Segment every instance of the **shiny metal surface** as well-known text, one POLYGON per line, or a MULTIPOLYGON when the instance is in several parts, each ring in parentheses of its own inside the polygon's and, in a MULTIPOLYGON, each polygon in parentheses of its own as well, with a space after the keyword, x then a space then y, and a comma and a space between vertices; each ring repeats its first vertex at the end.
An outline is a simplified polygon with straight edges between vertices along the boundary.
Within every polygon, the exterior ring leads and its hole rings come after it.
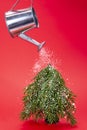
POLYGON ((35 13, 34 8, 31 7, 31 8, 24 9, 15 11, 16 10, 12 10, 5 13, 5 17, 8 30, 12 37, 18 36, 18 37, 22 38, 22 39, 32 43, 38 47, 38 50, 40 50, 45 43, 45 42, 40 43, 37 41, 31 38, 25 34, 24 34, 26 31, 36 27, 40 27, 39 26, 38 20, 35 13))
POLYGON ((38 51, 40 51, 40 50, 43 46, 45 43, 45 41, 41 43, 40 43, 37 41, 28 36, 23 33, 20 33, 19 36, 21 38, 32 43, 38 47, 38 51))
POLYGON ((26 31, 33 28, 38 27, 39 27, 39 25, 35 12, 33 8, 26 8, 28 9, 24 9, 15 11, 13 10, 14 11, 9 11, 5 13, 5 17, 7 26, 9 31, 12 37, 13 35, 13 37, 19 35, 21 32, 26 31))

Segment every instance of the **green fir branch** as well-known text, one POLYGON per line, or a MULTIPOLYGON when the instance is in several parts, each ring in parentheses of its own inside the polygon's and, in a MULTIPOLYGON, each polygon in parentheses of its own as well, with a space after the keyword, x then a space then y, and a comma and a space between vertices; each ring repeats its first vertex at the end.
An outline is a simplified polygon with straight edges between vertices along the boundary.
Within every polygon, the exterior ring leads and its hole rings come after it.
POLYGON ((26 87, 24 91, 23 103, 24 103, 23 109, 21 113, 21 119, 25 120, 26 119, 30 118, 33 114, 36 120, 39 119, 43 119, 48 123, 50 124, 57 123, 61 117, 62 118, 67 117, 67 121, 68 121, 72 124, 70 125, 74 125, 76 124, 76 120, 73 114, 74 113, 76 109, 74 104, 75 100, 75 96, 73 92, 68 88, 66 87, 65 82, 60 73, 54 68, 50 65, 48 65, 48 66, 40 71, 34 78, 33 82, 26 87))

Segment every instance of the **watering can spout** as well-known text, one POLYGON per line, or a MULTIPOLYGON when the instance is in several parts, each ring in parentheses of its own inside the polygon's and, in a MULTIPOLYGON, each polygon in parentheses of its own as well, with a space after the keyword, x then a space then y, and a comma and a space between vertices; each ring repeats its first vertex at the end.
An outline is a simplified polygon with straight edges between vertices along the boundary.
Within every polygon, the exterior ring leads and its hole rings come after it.
POLYGON ((23 39, 27 41, 32 43, 38 47, 38 50, 39 52, 45 43, 45 41, 41 43, 39 43, 39 42, 35 40, 23 33, 20 33, 18 36, 23 39))

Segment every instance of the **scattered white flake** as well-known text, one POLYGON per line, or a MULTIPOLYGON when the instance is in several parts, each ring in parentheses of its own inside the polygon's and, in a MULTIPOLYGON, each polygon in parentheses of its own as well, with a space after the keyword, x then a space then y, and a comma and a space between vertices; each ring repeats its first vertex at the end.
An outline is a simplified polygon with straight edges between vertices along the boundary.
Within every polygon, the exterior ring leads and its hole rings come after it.
POLYGON ((59 59, 55 58, 55 56, 53 52, 54 51, 52 51, 49 49, 43 47, 38 53, 39 55, 37 59, 35 60, 35 64, 34 65, 31 69, 30 71, 29 69, 28 78, 25 82, 25 85, 23 86, 27 86, 30 82, 31 84, 33 79, 32 77, 34 77, 39 71, 40 73, 40 70, 44 68, 49 64, 50 64, 56 69, 60 70, 61 63, 61 59, 59 59))
MULTIPOLYGON (((37 61, 36 62, 33 67, 33 71, 34 73, 38 73, 38 72, 49 64, 50 64, 54 67, 56 67, 58 64, 58 60, 54 58, 54 56, 53 52, 49 50, 46 48, 42 48, 39 53, 39 57, 37 61)), ((59 60, 59 62, 60 62, 60 61, 59 60)))
POLYGON ((69 81, 68 77, 67 79, 66 77, 66 81, 69 81))

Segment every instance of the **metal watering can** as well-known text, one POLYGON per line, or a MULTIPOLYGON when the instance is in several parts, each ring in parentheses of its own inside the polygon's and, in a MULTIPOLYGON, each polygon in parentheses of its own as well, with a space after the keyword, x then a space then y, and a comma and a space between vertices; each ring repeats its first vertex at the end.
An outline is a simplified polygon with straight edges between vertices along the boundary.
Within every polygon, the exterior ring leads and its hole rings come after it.
MULTIPOLYGON (((39 26, 38 20, 34 9, 32 6, 29 8, 27 8, 19 10, 14 10, 13 8, 9 11, 5 13, 5 18, 7 27, 9 31, 9 32, 13 38, 14 37, 17 36, 27 41, 32 43, 38 47, 38 50, 40 50, 43 46, 45 43, 45 41, 41 43, 40 43, 37 41, 26 35, 25 32, 36 27, 40 27, 39 26)), ((14 6, 15 6, 18 4, 16 3, 14 6)), ((18 2, 20 0, 16 1, 18 2)))

